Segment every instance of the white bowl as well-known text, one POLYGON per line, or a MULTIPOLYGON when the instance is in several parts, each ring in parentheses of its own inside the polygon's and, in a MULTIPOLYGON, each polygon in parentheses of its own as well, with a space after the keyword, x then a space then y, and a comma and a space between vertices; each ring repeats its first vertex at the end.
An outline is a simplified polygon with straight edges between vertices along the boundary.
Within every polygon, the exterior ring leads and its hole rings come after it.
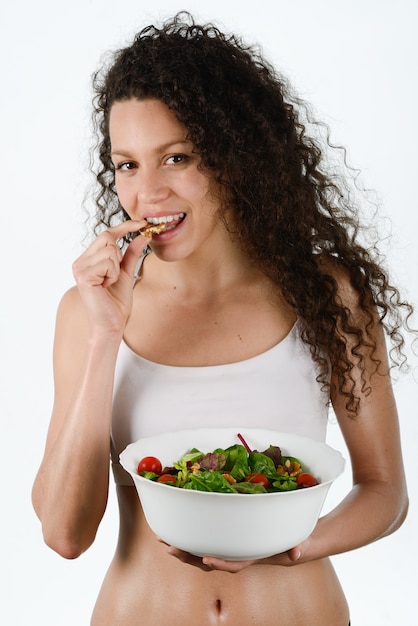
POLYGON ((120 462, 133 478, 148 524, 157 536, 167 543, 197 556, 211 555, 230 560, 246 560, 263 558, 286 551, 304 541, 312 532, 318 520, 325 498, 332 483, 344 470, 345 462, 341 454, 323 442, 292 434, 269 430, 225 428, 221 429, 202 429, 178 431, 141 439, 127 446, 120 456, 120 462), (138 462, 145 456, 154 456, 160 459, 163 466, 171 466, 194 446, 205 453, 220 447, 225 448, 239 442, 236 432, 241 432, 250 447, 261 452, 271 445, 278 445, 284 455, 295 456, 302 461, 304 470, 309 471, 320 481, 320 485, 292 491, 261 494, 234 494, 193 491, 174 487, 152 481, 136 474, 138 462))

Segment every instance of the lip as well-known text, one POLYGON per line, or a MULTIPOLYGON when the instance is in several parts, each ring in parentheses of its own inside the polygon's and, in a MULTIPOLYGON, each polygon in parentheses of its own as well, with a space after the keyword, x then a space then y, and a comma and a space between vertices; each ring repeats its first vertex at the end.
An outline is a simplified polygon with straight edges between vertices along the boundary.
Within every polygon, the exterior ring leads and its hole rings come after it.
MULTIPOLYGON (((185 217, 180 221, 176 227, 162 232, 158 234, 154 234, 152 237, 152 241, 161 242, 167 241, 175 237, 180 234, 182 230, 187 219, 187 215, 185 213, 185 217)), ((164 214, 163 216, 168 214, 164 214)))

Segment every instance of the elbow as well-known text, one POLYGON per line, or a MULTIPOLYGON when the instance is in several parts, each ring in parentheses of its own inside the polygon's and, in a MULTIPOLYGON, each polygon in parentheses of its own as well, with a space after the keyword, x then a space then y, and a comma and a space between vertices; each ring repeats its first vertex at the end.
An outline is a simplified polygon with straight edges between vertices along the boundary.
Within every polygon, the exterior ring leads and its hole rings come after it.
POLYGON ((409 498, 406 492, 399 507, 398 512, 397 518, 396 516, 393 526, 393 532, 397 531, 401 527, 405 521, 407 517, 409 508, 409 498))
POLYGON ((89 546, 91 542, 87 544, 83 544, 77 537, 75 533, 71 533, 69 530, 65 531, 59 522, 45 519, 35 498, 33 498, 33 507, 37 516, 41 523, 42 533, 44 542, 48 547, 59 555, 66 559, 71 560, 78 558, 89 546))
POLYGON ((62 557, 68 560, 72 560, 76 559, 84 553, 89 548, 93 541, 76 536, 72 533, 50 529, 43 527, 42 529, 44 542, 52 550, 62 557))
POLYGON ((44 537, 45 544, 60 556, 68 560, 75 560, 81 555, 83 551, 79 547, 74 544, 70 544, 65 542, 59 541, 55 542, 49 541, 44 537))
POLYGON ((94 542, 98 526, 93 520, 86 515, 73 519, 60 513, 48 511, 44 509, 34 493, 32 495, 32 502, 35 512, 41 523, 42 532, 44 543, 52 550, 65 559, 72 560, 76 559, 84 553, 94 542))
POLYGON ((391 522, 381 536, 382 538, 390 535, 400 529, 406 519, 408 514, 409 504, 409 499, 406 490, 399 499, 398 497, 398 502, 396 508, 393 512, 391 522))

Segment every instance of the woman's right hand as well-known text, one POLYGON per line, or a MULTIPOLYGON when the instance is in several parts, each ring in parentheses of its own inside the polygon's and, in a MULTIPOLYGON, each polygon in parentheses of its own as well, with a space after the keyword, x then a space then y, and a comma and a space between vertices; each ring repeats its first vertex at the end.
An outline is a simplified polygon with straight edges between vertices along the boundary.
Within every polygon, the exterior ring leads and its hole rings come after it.
POLYGON ((139 235, 131 242, 123 255, 117 243, 119 239, 131 232, 135 232, 146 225, 145 221, 138 221, 128 220, 101 233, 89 247, 73 264, 73 274, 89 319, 91 331, 95 334, 122 334, 132 307, 133 297, 133 277, 136 264, 141 253, 149 240, 139 235))

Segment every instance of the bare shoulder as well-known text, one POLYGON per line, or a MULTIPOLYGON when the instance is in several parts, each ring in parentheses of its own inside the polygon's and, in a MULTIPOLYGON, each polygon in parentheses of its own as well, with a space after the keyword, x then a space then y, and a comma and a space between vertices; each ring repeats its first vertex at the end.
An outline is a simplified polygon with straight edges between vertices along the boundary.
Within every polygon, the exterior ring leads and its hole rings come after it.
POLYGON ((66 291, 63 295, 60 301, 58 309, 58 316, 61 315, 83 313, 83 307, 81 299, 78 288, 75 285, 66 291))
POLYGON ((71 287, 62 297, 57 311, 54 344, 53 349, 54 397, 53 407, 46 445, 46 450, 51 446, 57 435, 63 422, 70 400, 74 386, 80 371, 85 354, 85 347, 88 328, 88 323, 77 287, 71 287))
POLYGON ((64 293, 58 306, 56 322, 56 339, 62 334, 69 332, 83 335, 84 338, 88 328, 88 322, 84 307, 77 287, 74 286, 64 293))
POLYGON ((75 375, 83 360, 85 353, 89 327, 87 316, 78 291, 77 287, 72 287, 62 297, 57 310, 53 355, 55 379, 57 384, 61 380, 75 375))

